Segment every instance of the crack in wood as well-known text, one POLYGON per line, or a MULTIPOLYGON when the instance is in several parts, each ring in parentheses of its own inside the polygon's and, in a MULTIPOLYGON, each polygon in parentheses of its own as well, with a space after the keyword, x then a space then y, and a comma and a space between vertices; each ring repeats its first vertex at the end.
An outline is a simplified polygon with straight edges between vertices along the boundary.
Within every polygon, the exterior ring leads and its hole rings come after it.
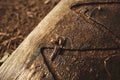
MULTIPOLYGON (((120 44, 120 41, 118 37, 109 29, 104 25, 96 21, 90 17, 88 20, 88 16, 84 14, 80 13, 81 17, 83 17, 88 23, 93 24, 95 23, 99 25, 103 26, 103 28, 113 35, 115 37, 115 41, 118 41, 116 42, 120 44), (91 20, 91 21, 90 22, 90 20, 91 20)), ((114 1, 110 2, 93 2, 83 3, 79 2, 71 6, 71 9, 76 8, 82 6, 83 6, 86 5, 84 6, 90 5, 94 5, 107 4, 120 4, 120 0, 119 2, 115 2, 114 1)))
MULTIPOLYGON (((32 57, 28 63, 27 64, 26 68, 29 68, 33 63, 36 58, 41 54, 43 61, 46 66, 48 70, 52 75, 54 79, 54 80, 58 80, 52 69, 49 65, 48 61, 46 59, 44 54, 43 53, 43 52, 45 48, 43 45, 42 46, 41 45, 39 49, 38 47, 38 51, 37 49, 36 53, 34 53, 32 57)), ((38 67, 39 67, 39 66, 38 65, 38 67)))
POLYGON ((98 22, 93 19, 90 20, 92 20, 99 25, 101 25, 104 29, 108 31, 109 33, 110 34, 114 37, 116 42, 120 44, 120 41, 118 37, 109 29, 104 25, 98 22))
POLYGON ((96 5, 109 4, 120 4, 120 1, 116 2, 117 1, 106 2, 102 1, 104 2, 100 1, 102 2, 78 2, 74 4, 71 5, 70 9, 76 8, 82 6, 92 5, 96 5))
POLYGON ((44 47, 40 49, 40 52, 42 56, 43 60, 45 63, 45 64, 47 67, 49 71, 52 75, 54 79, 55 80, 59 80, 57 77, 57 76, 54 71, 49 64, 49 63, 46 59, 44 53, 43 55, 44 47))
MULTIPOLYGON (((120 44, 120 41, 118 37, 110 30, 104 25, 96 21, 90 17, 84 14, 80 13, 79 13, 81 17, 85 19, 88 23, 94 25, 92 24, 97 24, 98 26, 102 26, 103 29, 104 27, 105 31, 106 29, 108 33, 113 37, 114 37, 116 42, 120 44)), ((120 4, 120 2, 116 2, 112 1, 113 2, 93 2, 85 3, 81 3, 79 2, 71 6, 71 11, 74 7, 75 8, 82 6, 93 5, 98 5, 102 4, 100 5, 107 4, 120 4)), ((78 13, 77 12, 77 14, 78 14, 78 13)))
MULTIPOLYGON (((88 51, 107 51, 116 50, 120 50, 120 47, 115 47, 117 48, 85 48, 79 49, 71 48, 73 49, 69 48, 61 48, 61 50, 68 51, 83 51, 81 52, 88 51)), ((44 51, 46 49, 54 49, 54 47, 44 47, 44 51)))
MULTIPOLYGON (((102 30, 106 30, 110 35, 111 37, 112 35, 113 40, 116 40, 114 41, 120 44, 120 41, 118 37, 117 39, 117 36, 110 30, 104 25, 90 18, 86 15, 81 13, 79 13, 82 18, 87 22, 92 25, 98 25, 96 27, 102 30)), ((78 13, 77 12, 77 14, 78 14, 78 13)))
MULTIPOLYGON (((47 47, 44 46, 40 47, 36 53, 33 55, 35 55, 34 58, 31 59, 29 64, 26 66, 30 65, 28 66, 32 65, 33 62, 37 57, 38 56, 41 54, 42 57, 44 62, 47 67, 48 70, 52 75, 54 79, 54 80, 58 80, 58 78, 55 72, 52 67, 51 67, 49 63, 46 59, 44 53, 43 53, 45 49, 54 49, 54 47, 47 47)), ((79 51, 83 52, 90 51, 105 51, 116 50, 120 50, 119 46, 118 48, 99 48, 85 49, 73 49, 65 48, 61 48, 62 51, 79 51)))
MULTIPOLYGON (((43 53, 44 50, 47 49, 55 49, 52 47, 45 47, 41 49, 41 54, 45 63, 45 64, 47 67, 49 71, 52 75, 54 79, 54 80, 58 80, 58 78, 55 72, 51 66, 50 66, 48 61, 46 59, 44 54, 43 53)), ((115 50, 120 50, 120 48, 102 48, 88 49, 72 49, 62 48, 61 50, 67 51, 65 50, 70 51, 83 51, 81 52, 90 51, 102 51, 115 50)))

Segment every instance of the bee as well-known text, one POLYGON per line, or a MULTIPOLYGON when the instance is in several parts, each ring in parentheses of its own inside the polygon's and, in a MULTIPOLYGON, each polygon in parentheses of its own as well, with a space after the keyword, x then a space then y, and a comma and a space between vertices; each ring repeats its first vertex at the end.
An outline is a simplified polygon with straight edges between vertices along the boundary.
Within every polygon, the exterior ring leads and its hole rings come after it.
POLYGON ((57 35, 56 34, 54 39, 53 37, 50 42, 50 43, 54 45, 54 49, 51 56, 51 60, 52 62, 55 58, 61 51, 65 43, 65 37, 57 35))

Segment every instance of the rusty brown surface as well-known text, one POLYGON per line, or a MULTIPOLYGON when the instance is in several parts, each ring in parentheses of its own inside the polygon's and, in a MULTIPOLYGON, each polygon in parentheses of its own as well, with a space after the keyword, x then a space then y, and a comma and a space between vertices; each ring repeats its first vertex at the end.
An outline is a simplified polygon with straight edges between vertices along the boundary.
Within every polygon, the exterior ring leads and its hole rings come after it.
POLYGON ((57 34, 57 35, 62 36, 66 38, 66 42, 63 49, 61 51, 56 57, 53 62, 50 60, 53 49, 47 48, 49 49, 44 49, 43 55, 46 60, 45 61, 50 70, 50 71, 56 80, 119 80, 120 72, 120 67, 119 69, 120 63, 120 59, 119 61, 120 55, 120 28, 119 24, 120 20, 120 4, 115 2, 111 3, 101 3, 97 2, 95 3, 91 3, 80 5, 75 6, 71 8, 71 12, 67 15, 58 23, 56 28, 51 34, 47 36, 43 43, 45 44, 44 47, 50 47, 54 48, 54 46, 50 44, 50 40, 57 34))

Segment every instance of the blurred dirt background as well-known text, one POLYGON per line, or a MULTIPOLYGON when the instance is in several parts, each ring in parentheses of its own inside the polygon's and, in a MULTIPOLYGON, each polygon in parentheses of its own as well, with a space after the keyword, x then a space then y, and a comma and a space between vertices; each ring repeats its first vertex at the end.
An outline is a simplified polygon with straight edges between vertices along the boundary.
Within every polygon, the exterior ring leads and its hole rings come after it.
POLYGON ((18 46, 25 38, 36 26, 47 14, 60 0, 0 0, 0 60, 3 56, 10 55, 18 46))

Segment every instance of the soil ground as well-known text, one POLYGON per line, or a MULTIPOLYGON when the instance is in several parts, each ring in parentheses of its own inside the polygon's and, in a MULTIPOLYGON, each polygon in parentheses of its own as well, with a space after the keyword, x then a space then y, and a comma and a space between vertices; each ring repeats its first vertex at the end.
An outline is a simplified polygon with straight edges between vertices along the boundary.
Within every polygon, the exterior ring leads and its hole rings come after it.
POLYGON ((60 0, 0 0, 0 60, 7 52, 7 54, 11 54, 19 45, 25 38, 36 26, 47 14, 59 1, 60 0))

